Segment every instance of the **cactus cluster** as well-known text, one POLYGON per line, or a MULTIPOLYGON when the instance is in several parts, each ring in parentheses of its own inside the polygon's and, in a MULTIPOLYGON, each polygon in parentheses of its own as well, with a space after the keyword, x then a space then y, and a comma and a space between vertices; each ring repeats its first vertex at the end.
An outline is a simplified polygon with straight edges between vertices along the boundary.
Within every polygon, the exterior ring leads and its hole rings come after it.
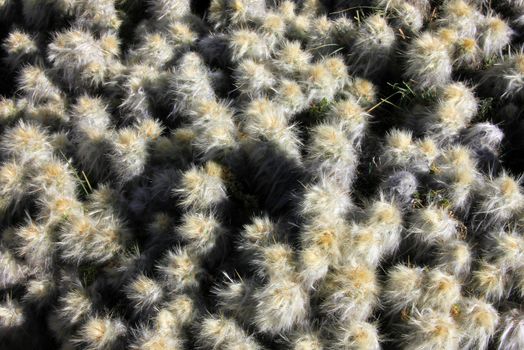
POLYGON ((220 349, 359 350, 524 349, 524 135, 524 0, 207 0, 0 0, 0 262, 0 349, 62 349, 115 350, 220 349))

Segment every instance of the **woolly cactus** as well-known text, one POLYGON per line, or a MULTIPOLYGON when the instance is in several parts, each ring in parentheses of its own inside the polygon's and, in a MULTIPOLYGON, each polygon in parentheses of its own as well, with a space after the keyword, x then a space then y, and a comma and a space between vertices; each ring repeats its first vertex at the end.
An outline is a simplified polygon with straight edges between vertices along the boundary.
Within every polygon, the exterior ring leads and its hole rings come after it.
POLYGON ((524 194, 522 183, 523 126, 520 108, 524 98, 523 0, 217 0, 201 1, 179 0, 0 0, 0 211, 0 349, 204 349, 243 350, 283 349, 306 350, 339 349, 356 350, 523 349, 524 255, 524 194))

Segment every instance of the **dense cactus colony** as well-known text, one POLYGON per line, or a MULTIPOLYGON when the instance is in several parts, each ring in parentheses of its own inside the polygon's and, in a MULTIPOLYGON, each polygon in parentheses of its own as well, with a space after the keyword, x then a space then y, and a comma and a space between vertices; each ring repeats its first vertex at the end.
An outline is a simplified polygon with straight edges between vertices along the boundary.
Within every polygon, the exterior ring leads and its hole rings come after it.
POLYGON ((524 171, 524 56, 523 52, 524 0, 221 0, 201 1, 179 0, 0 0, 1 75, 0 122, 0 349, 220 349, 369 350, 506 349, 524 349, 524 194, 521 175, 524 171))

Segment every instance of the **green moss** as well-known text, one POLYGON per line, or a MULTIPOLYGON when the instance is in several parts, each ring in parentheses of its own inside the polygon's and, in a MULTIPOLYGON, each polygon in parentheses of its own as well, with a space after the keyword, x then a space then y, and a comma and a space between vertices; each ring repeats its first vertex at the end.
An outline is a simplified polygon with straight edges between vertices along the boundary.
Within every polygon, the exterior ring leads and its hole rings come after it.
POLYGON ((226 184, 228 191, 232 198, 242 203, 245 207, 253 210, 258 207, 256 197, 252 195, 247 193, 243 189, 243 187, 241 183, 227 167, 224 167, 224 180, 226 184))
POLYGON ((439 206, 444 208, 448 208, 452 205, 451 204, 450 200, 445 196, 444 190, 437 190, 431 189, 427 194, 426 199, 427 203, 435 203, 439 206))
POLYGON ((476 120, 481 121, 489 120, 494 108, 494 98, 490 97, 486 98, 484 98, 479 101, 479 107, 477 115, 476 120))
POLYGON ((407 106, 415 102, 423 104, 429 104, 435 101, 437 96, 435 89, 428 89, 421 91, 416 91, 412 88, 410 83, 406 81, 401 81, 403 82, 393 84, 389 83, 388 84, 392 89, 394 93, 390 96, 400 95, 399 102, 399 107, 407 106))
POLYGON ((98 273, 98 269, 96 266, 92 265, 80 265, 78 269, 78 273, 80 277, 80 279, 84 285, 84 286, 88 286, 92 284, 96 278, 96 277, 98 273))
POLYGON ((322 120, 330 109, 332 104, 325 98, 322 99, 322 100, 312 105, 309 110, 309 115, 312 120, 317 121, 322 120))

